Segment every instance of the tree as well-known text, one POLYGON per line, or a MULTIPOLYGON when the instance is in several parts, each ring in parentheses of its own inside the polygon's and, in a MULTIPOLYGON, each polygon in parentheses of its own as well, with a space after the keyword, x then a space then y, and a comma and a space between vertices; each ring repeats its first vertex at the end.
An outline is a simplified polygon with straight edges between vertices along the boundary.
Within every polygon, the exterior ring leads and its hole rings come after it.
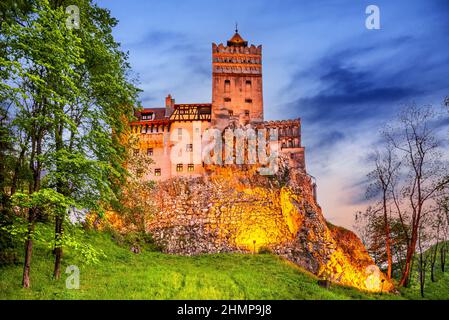
MULTIPOLYGON (((74 87, 69 75, 72 73, 72 66, 76 64, 79 53, 73 44, 77 41, 72 34, 59 25, 65 16, 62 11, 56 12, 49 10, 47 3, 43 2, 34 9, 35 15, 30 15, 24 20, 24 24, 3 24, 2 29, 4 36, 6 51, 6 59, 2 59, 2 64, 9 72, 9 77, 2 87, 4 95, 15 105, 16 115, 14 121, 17 133, 30 141, 27 146, 29 154, 28 162, 32 175, 28 191, 29 195, 39 194, 42 184, 42 170, 47 161, 46 144, 52 129, 52 122, 51 115, 58 112, 57 106, 68 102, 69 98, 65 93, 74 87)), ((30 284, 29 278, 35 221, 39 213, 41 203, 37 201, 31 201, 34 205, 28 208, 28 234, 25 247, 25 258, 23 278, 23 287, 28 288, 30 284)))
POLYGON ((424 217, 435 209, 435 200, 448 189, 449 182, 446 164, 442 161, 441 140, 437 136, 432 123, 436 118, 436 114, 430 106, 417 107, 416 105, 409 105, 400 114, 399 121, 387 128, 384 132, 386 139, 397 151, 403 155, 403 165, 405 178, 401 190, 402 203, 395 194, 394 197, 400 220, 405 221, 405 213, 408 218, 410 227, 404 270, 399 285, 404 286, 408 285, 414 255, 416 248, 420 230, 424 217))
POLYGON ((125 141, 128 145, 128 157, 125 166, 127 169, 128 175, 123 185, 122 191, 119 199, 120 207, 117 208, 127 225, 135 228, 139 232, 143 234, 146 232, 146 226, 147 218, 150 218, 154 212, 154 195, 153 191, 155 187, 155 181, 147 179, 152 172, 150 165, 154 162, 150 155, 141 151, 140 133, 136 134, 128 131, 125 141))
MULTIPOLYGON (((377 206, 377 207, 370 206, 363 212, 357 212, 355 216, 355 228, 360 236, 369 254, 373 259, 376 265, 382 267, 386 265, 388 269, 388 257, 386 252, 385 239, 385 232, 384 219, 381 207, 377 206)), ((407 242, 404 236, 403 226, 399 219, 389 212, 390 240, 390 247, 393 264, 392 269, 392 274, 397 272, 401 275, 403 268, 403 261, 405 260, 405 256, 404 252, 407 247, 407 242)))
POLYGON ((393 153, 391 146, 387 144, 387 146, 382 154, 378 151, 373 154, 371 158, 375 169, 367 175, 371 182, 367 192, 368 198, 372 198, 380 193, 381 203, 382 221, 381 225, 384 233, 385 241, 385 248, 387 259, 387 278, 391 280, 393 261, 391 246, 391 242, 389 208, 391 189, 395 182, 401 163, 397 161, 393 153))
MULTIPOLYGON (((371 205, 362 215, 363 219, 359 219, 364 236, 367 240, 367 248, 378 264, 390 266, 395 262, 400 271, 400 286, 408 286, 410 283, 414 257, 417 250, 427 249, 429 243, 434 242, 433 250, 440 250, 440 258, 445 261, 446 257, 445 250, 441 246, 446 247, 446 243, 441 244, 442 234, 448 230, 442 227, 446 225, 442 220, 444 211, 441 206, 441 199, 447 199, 447 191, 449 187, 448 165, 442 154, 443 138, 435 131, 438 115, 431 106, 419 107, 415 105, 409 105, 404 107, 397 119, 389 123, 382 132, 381 146, 383 151, 374 153, 371 157, 373 169, 368 176, 371 183, 368 188, 367 193, 370 199, 378 199, 377 203, 371 205)), ((437 256, 436 251, 431 254, 421 256, 418 265, 420 274, 425 272, 424 267, 431 266, 431 278, 435 279, 434 272, 435 261, 437 256)), ((393 268, 387 267, 387 272, 390 276, 393 268)), ((424 289, 425 277, 420 282, 424 289)))
POLYGON ((449 249, 448 243, 449 231, 449 198, 447 196, 439 202, 439 207, 441 220, 441 241, 439 246, 440 266, 443 273, 445 272, 445 267, 448 249, 449 249))
POLYGON ((26 208, 27 228, 23 284, 26 288, 30 286, 29 278, 35 222, 39 214, 50 214, 55 223, 54 251, 55 255, 54 277, 59 279, 64 237, 64 225, 67 221, 69 206, 99 211, 104 210, 116 199, 127 172, 122 166, 126 159, 126 148, 118 142, 122 137, 127 122, 122 119, 130 119, 133 115, 138 90, 128 78, 129 68, 126 54, 122 53, 111 35, 112 28, 116 23, 107 10, 101 9, 89 1, 76 1, 83 11, 86 24, 79 30, 68 28, 65 23, 67 18, 63 1, 52 1, 38 0, 33 3, 33 13, 24 17, 22 23, 2 23, 2 47, 6 53, 0 60, 3 80, 0 89, 2 100, 11 102, 14 108, 13 131, 15 140, 22 142, 20 151, 31 172, 27 193, 18 192, 12 187, 10 196, 15 197, 17 206, 26 208), (44 197, 49 194, 43 190, 52 190, 59 196, 44 197), (51 201, 53 210, 42 210, 51 201), (60 201, 60 205, 55 204, 54 198, 60 201), (25 201, 36 198, 40 201, 25 201))
MULTIPOLYGON (((126 149, 119 143, 118 138, 125 134, 126 125, 133 114, 138 89, 127 78, 130 68, 127 62, 128 56, 119 50, 119 46, 112 37, 112 29, 117 23, 116 19, 112 18, 107 10, 98 7, 89 0, 51 2, 54 10, 63 9, 69 5, 77 5, 82 13, 82 28, 72 31, 80 38, 81 56, 82 63, 76 71, 79 78, 77 89, 78 95, 75 101, 66 107, 63 113, 70 116, 67 122, 61 121, 64 117, 54 118, 59 125, 55 133, 55 151, 61 155, 55 171, 57 175, 53 184, 68 196, 74 196, 83 207, 101 211, 105 208, 98 204, 106 204, 107 208, 120 191, 120 187, 125 181, 126 172, 122 166, 127 154, 126 149), (62 138, 65 133, 68 137, 64 142, 62 138), (61 176, 61 172, 65 173, 66 177, 61 176), (77 129, 83 127, 83 132, 77 129), (80 188, 85 192, 79 193, 80 188), (118 180, 112 181, 116 176, 118 180)), ((59 278, 59 269, 62 253, 62 247, 58 245, 55 249, 55 260, 54 277, 59 278)), ((62 228, 66 214, 55 219, 55 239, 62 238, 62 228)))

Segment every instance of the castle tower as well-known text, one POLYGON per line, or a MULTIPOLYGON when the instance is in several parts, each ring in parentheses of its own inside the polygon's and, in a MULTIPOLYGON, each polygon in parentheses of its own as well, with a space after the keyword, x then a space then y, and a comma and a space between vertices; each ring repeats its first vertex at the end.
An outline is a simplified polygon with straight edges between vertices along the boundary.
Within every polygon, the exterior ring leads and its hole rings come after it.
POLYGON ((263 101, 262 78, 262 46, 248 46, 248 42, 241 37, 236 29, 234 36, 226 42, 228 46, 212 44, 212 124, 220 128, 225 127, 230 120, 235 120, 242 124, 255 123, 263 121, 263 101))

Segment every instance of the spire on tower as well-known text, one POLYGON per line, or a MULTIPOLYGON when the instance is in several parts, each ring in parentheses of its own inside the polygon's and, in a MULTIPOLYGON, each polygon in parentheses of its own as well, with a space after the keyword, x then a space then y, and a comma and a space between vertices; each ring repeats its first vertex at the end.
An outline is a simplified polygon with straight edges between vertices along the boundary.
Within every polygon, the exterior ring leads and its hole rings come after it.
POLYGON ((231 39, 227 41, 227 45, 229 46, 242 47, 247 47, 248 43, 248 42, 243 39, 238 32, 238 25, 236 22, 235 29, 235 33, 231 39))

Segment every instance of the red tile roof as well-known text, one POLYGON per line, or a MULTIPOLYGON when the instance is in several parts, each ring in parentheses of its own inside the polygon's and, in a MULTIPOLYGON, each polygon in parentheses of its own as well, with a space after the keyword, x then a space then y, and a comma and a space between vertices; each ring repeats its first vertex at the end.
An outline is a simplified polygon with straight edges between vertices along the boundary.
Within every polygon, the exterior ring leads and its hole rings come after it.
MULTIPOLYGON (((140 121, 140 116, 144 114, 153 113, 155 115, 153 120, 151 121, 160 120, 164 120, 169 118, 167 117, 165 117, 165 108, 144 108, 144 109, 135 113, 135 115, 140 121)), ((151 120, 146 120, 149 121, 151 120)))

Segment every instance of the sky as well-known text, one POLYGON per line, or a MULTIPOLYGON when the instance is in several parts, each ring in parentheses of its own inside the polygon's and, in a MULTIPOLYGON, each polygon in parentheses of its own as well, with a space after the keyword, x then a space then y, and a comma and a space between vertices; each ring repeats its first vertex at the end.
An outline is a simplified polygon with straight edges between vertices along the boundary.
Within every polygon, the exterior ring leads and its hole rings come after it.
POLYGON ((113 33, 123 49, 129 52, 131 65, 143 91, 140 97, 144 107, 164 107, 164 97, 169 93, 180 103, 206 103, 211 101, 211 43, 224 43, 233 35, 236 21, 241 36, 251 44, 263 46, 264 120, 302 118, 302 142, 305 147, 307 172, 317 179, 319 202, 327 219, 333 223, 352 229, 354 212, 365 209, 368 204, 364 197, 369 169, 366 159, 377 140, 379 131, 399 110, 404 103, 441 105, 444 97, 449 95, 449 0, 364 1, 360 0, 322 0, 300 1, 296 0, 220 1, 196 1, 98 0, 98 5, 109 9, 119 22, 113 33), (365 11, 368 5, 377 5, 380 11, 380 30, 368 30, 364 24, 368 15, 365 11))

